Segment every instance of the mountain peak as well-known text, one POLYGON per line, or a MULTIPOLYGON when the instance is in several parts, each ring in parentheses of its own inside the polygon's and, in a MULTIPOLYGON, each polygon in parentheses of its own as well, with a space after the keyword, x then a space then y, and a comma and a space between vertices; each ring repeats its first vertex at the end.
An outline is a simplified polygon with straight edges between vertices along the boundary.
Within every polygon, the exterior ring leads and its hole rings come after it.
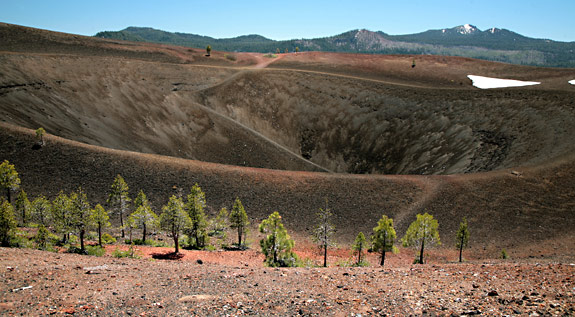
POLYGON ((464 24, 466 25, 459 26, 455 29, 461 34, 472 34, 478 31, 479 31, 477 27, 470 24, 464 24))

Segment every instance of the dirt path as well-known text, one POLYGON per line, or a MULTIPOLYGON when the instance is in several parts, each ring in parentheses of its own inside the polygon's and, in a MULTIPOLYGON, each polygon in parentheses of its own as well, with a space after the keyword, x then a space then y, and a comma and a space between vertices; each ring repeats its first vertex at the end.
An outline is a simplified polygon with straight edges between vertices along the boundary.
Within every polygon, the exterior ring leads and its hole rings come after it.
POLYGON ((250 68, 261 69, 265 68, 270 65, 270 64, 282 59, 285 55, 286 54, 276 54, 277 57, 273 58, 269 57, 264 57, 263 54, 256 53, 255 53, 248 54, 254 57, 258 62, 256 65, 250 68))

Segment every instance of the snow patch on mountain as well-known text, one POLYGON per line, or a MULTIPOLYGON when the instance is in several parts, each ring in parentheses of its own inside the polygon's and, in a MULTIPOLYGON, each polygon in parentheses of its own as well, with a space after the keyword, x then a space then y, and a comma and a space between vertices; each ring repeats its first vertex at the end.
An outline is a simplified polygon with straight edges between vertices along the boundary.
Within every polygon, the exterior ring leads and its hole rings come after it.
POLYGON ((473 82, 473 86, 482 89, 502 88, 527 86, 540 84, 540 82, 518 81, 519 80, 504 79, 494 78, 481 76, 471 75, 466 76, 473 82))
POLYGON ((475 26, 468 24, 464 24, 466 25, 460 26, 457 29, 457 31, 461 34, 471 34, 479 30, 475 26))

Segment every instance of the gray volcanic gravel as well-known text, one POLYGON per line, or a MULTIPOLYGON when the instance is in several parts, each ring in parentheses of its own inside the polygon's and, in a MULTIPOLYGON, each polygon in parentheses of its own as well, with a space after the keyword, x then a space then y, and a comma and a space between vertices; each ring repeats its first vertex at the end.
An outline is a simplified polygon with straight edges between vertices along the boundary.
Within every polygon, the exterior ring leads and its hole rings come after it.
POLYGON ((1 248, 0 253, 0 315, 73 315, 102 316, 136 315, 141 316, 188 315, 279 315, 334 316, 405 315, 565 315, 575 315, 575 264, 498 262, 482 263, 408 265, 401 267, 333 268, 265 268, 259 261, 238 266, 213 263, 199 264, 194 260, 167 261, 144 259, 120 259, 52 253, 32 250, 1 248))

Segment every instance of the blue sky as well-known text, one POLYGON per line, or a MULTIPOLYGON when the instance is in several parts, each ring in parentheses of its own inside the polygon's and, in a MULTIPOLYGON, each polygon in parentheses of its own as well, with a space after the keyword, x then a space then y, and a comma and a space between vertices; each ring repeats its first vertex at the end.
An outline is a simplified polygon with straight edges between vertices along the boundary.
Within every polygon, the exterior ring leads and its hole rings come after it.
POLYGON ((10 23, 76 34, 91 35, 104 30, 116 31, 131 26, 146 26, 169 31, 199 34, 220 38, 251 34, 258 34, 277 40, 300 38, 311 38, 335 35, 350 30, 363 28, 395 35, 422 32, 429 29, 440 29, 470 23, 483 30, 493 27, 505 28, 530 37, 545 38, 562 41, 575 41, 575 0, 521 0, 456 0, 437 1, 425 0, 406 1, 370 0, 342 1, 259 0, 245 1, 208 0, 200 1, 141 1, 104 0, 94 1, 0 0, 0 22, 10 23))

